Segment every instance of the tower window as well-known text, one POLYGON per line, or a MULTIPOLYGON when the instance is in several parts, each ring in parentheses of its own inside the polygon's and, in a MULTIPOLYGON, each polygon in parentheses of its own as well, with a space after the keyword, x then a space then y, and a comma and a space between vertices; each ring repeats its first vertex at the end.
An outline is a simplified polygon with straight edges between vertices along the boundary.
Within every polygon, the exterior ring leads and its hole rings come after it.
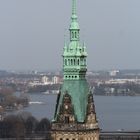
POLYGON ((73 60, 71 58, 71 65, 73 65, 73 60))
POLYGON ((68 62, 70 66, 70 59, 68 59, 68 62))
POLYGON ((65 58, 65 65, 67 65, 67 60, 65 58))
POLYGON ((72 38, 74 38, 74 32, 72 32, 72 38))
POLYGON ((74 66, 75 64, 75 58, 74 60, 74 66))
POLYGON ((79 58, 78 60, 78 66, 79 64, 79 58))
POLYGON ((60 140, 63 140, 61 137, 60 140))
POLYGON ((75 38, 77 38, 77 32, 75 32, 75 38))

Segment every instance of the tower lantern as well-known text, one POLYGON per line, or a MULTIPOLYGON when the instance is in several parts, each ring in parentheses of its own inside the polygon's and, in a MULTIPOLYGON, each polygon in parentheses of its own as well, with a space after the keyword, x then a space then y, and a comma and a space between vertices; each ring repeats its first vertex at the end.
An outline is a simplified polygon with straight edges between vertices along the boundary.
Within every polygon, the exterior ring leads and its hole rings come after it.
POLYGON ((64 76, 64 80, 72 80, 85 79, 86 72, 87 70, 86 61, 87 53, 84 45, 82 45, 81 46, 79 37, 80 35, 80 30, 79 25, 77 20, 76 7, 76 0, 72 0, 72 12, 70 28, 69 27, 70 33, 70 39, 69 46, 65 46, 63 54, 63 64, 64 76))

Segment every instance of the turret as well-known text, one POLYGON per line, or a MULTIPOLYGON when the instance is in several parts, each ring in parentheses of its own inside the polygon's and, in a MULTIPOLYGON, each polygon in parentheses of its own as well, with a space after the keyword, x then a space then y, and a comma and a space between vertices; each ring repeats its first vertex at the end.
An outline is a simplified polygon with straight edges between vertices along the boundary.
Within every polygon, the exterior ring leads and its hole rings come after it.
POLYGON ((70 33, 70 42, 68 46, 67 46, 65 42, 63 57, 63 66, 64 76, 64 80, 72 80, 85 79, 85 77, 87 69, 86 60, 87 54, 85 45, 81 45, 80 42, 79 35, 80 37, 80 30, 77 18, 76 9, 76 0, 72 0, 72 13, 70 27, 69 29, 70 33))

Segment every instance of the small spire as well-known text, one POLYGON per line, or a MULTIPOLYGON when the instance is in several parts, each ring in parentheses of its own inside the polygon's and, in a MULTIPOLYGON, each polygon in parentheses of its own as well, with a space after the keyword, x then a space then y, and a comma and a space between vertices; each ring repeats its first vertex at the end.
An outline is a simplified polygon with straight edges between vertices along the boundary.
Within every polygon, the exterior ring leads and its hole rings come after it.
POLYGON ((72 21, 73 21, 77 22, 77 18, 76 7, 76 0, 72 0, 72 16, 71 17, 72 21))
POLYGON ((65 28, 64 37, 64 48, 68 47, 67 46, 67 42, 66 35, 66 30, 65 28))
POLYGON ((83 43, 83 47, 86 47, 86 44, 84 40, 83 43))
POLYGON ((79 41, 79 29, 80 31, 79 25, 77 19, 78 19, 76 13, 76 0, 72 0, 72 11, 71 22, 69 30, 70 30, 70 41, 79 41))
POLYGON ((73 0, 72 5, 72 15, 76 15, 76 0, 73 0))

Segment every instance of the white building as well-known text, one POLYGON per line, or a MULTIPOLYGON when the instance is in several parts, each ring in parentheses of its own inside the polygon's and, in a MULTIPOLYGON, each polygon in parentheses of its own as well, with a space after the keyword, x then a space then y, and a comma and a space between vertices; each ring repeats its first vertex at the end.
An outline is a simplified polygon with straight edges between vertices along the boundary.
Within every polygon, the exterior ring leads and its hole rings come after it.
POLYGON ((119 72, 119 70, 113 70, 109 72, 109 75, 112 76, 117 76, 117 75, 119 72))
POLYGON ((46 85, 50 84, 49 79, 47 76, 43 76, 42 78, 42 82, 45 86, 46 85))
POLYGON ((59 84, 60 82, 60 77, 56 76, 55 75, 52 79, 52 83, 55 84, 59 84))

